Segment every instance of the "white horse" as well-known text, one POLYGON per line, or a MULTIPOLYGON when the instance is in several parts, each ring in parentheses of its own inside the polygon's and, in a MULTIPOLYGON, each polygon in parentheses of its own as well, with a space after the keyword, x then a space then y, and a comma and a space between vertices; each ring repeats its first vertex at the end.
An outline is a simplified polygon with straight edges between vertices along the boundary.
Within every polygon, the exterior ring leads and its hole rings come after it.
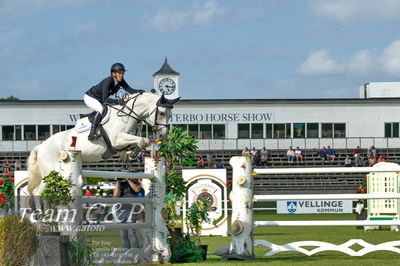
MULTIPOLYGON (((120 150, 136 146, 143 148, 149 145, 149 139, 133 135, 137 130, 138 125, 144 122, 151 126, 155 134, 156 139, 161 140, 165 138, 168 131, 168 119, 170 118, 172 105, 180 99, 167 100, 164 95, 160 96, 150 93, 139 93, 127 96, 126 104, 122 106, 121 105, 109 106, 109 113, 102 122, 104 130, 107 134, 113 148, 120 150)), ((88 141, 88 137, 90 124, 87 117, 79 120, 75 128, 55 134, 39 145, 35 147, 31 152, 28 159, 28 172, 29 174, 28 187, 29 194, 37 196, 43 191, 45 185, 42 179, 55 169, 56 164, 58 160, 58 155, 60 151, 71 148, 72 137, 76 137, 76 150, 82 151, 82 162, 97 162, 103 160, 102 156, 109 150, 103 138, 99 138, 94 141, 88 141), (86 131, 81 129, 84 124, 89 124, 86 131)))

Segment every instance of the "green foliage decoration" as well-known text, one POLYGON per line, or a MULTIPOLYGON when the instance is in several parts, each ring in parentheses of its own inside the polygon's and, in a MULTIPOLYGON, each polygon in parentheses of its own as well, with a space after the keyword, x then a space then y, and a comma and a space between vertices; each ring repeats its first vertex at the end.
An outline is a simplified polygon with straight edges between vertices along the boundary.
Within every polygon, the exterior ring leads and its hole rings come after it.
POLYGON ((176 127, 172 127, 169 131, 166 140, 160 144, 159 149, 160 153, 166 160, 171 169, 174 170, 177 164, 182 164, 182 166, 192 166, 195 162, 195 153, 197 149, 196 140, 191 136, 190 136, 188 131, 184 131, 182 128, 176 127))
POLYGON ((93 247, 88 243, 86 242, 85 238, 81 235, 70 241, 70 246, 68 251, 70 260, 70 264, 73 266, 86 266, 91 265, 94 259, 93 253, 94 251, 93 247))
POLYGON ((51 207, 54 207, 58 205, 66 205, 72 202, 71 189, 74 185, 71 180, 63 178, 58 172, 53 170, 43 180, 46 185, 44 189, 40 195, 48 202, 51 207))
POLYGON ((196 248, 196 242, 188 233, 184 233, 178 241, 177 240, 176 248, 173 253, 170 259, 171 262, 174 263, 197 262, 201 262, 203 260, 202 257, 204 250, 196 248))

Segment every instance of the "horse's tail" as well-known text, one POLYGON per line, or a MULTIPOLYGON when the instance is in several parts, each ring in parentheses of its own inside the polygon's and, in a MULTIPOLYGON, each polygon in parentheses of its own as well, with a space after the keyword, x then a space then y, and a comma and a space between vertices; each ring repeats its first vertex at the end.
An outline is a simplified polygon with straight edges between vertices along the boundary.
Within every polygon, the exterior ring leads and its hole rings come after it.
POLYGON ((31 151, 27 161, 28 171, 29 180, 28 181, 28 191, 30 195, 33 195, 33 190, 40 185, 41 181, 40 165, 37 159, 37 155, 40 144, 31 151))

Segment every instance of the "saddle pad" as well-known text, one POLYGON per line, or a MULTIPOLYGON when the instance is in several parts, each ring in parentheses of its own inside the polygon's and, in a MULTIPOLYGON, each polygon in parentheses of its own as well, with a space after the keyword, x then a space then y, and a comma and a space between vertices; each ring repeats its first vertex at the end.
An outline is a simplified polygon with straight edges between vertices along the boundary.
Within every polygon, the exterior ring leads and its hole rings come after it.
MULTIPOLYGON (((89 131, 91 128, 91 123, 88 116, 87 116, 78 120, 74 128, 79 133, 86 132, 84 131, 89 131)), ((110 108, 108 108, 106 113, 102 119, 101 122, 102 126, 103 125, 108 122, 108 121, 110 117, 110 108)))

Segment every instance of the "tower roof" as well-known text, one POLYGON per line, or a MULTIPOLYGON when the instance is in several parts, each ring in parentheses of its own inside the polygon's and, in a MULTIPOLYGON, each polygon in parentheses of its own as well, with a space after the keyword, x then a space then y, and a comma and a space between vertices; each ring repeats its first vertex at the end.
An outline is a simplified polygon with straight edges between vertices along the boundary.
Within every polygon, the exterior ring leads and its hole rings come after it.
POLYGON ((165 59, 165 60, 162 66, 158 71, 153 74, 153 76, 162 74, 175 75, 179 75, 179 72, 174 71, 168 63, 167 58, 166 56, 165 59))

